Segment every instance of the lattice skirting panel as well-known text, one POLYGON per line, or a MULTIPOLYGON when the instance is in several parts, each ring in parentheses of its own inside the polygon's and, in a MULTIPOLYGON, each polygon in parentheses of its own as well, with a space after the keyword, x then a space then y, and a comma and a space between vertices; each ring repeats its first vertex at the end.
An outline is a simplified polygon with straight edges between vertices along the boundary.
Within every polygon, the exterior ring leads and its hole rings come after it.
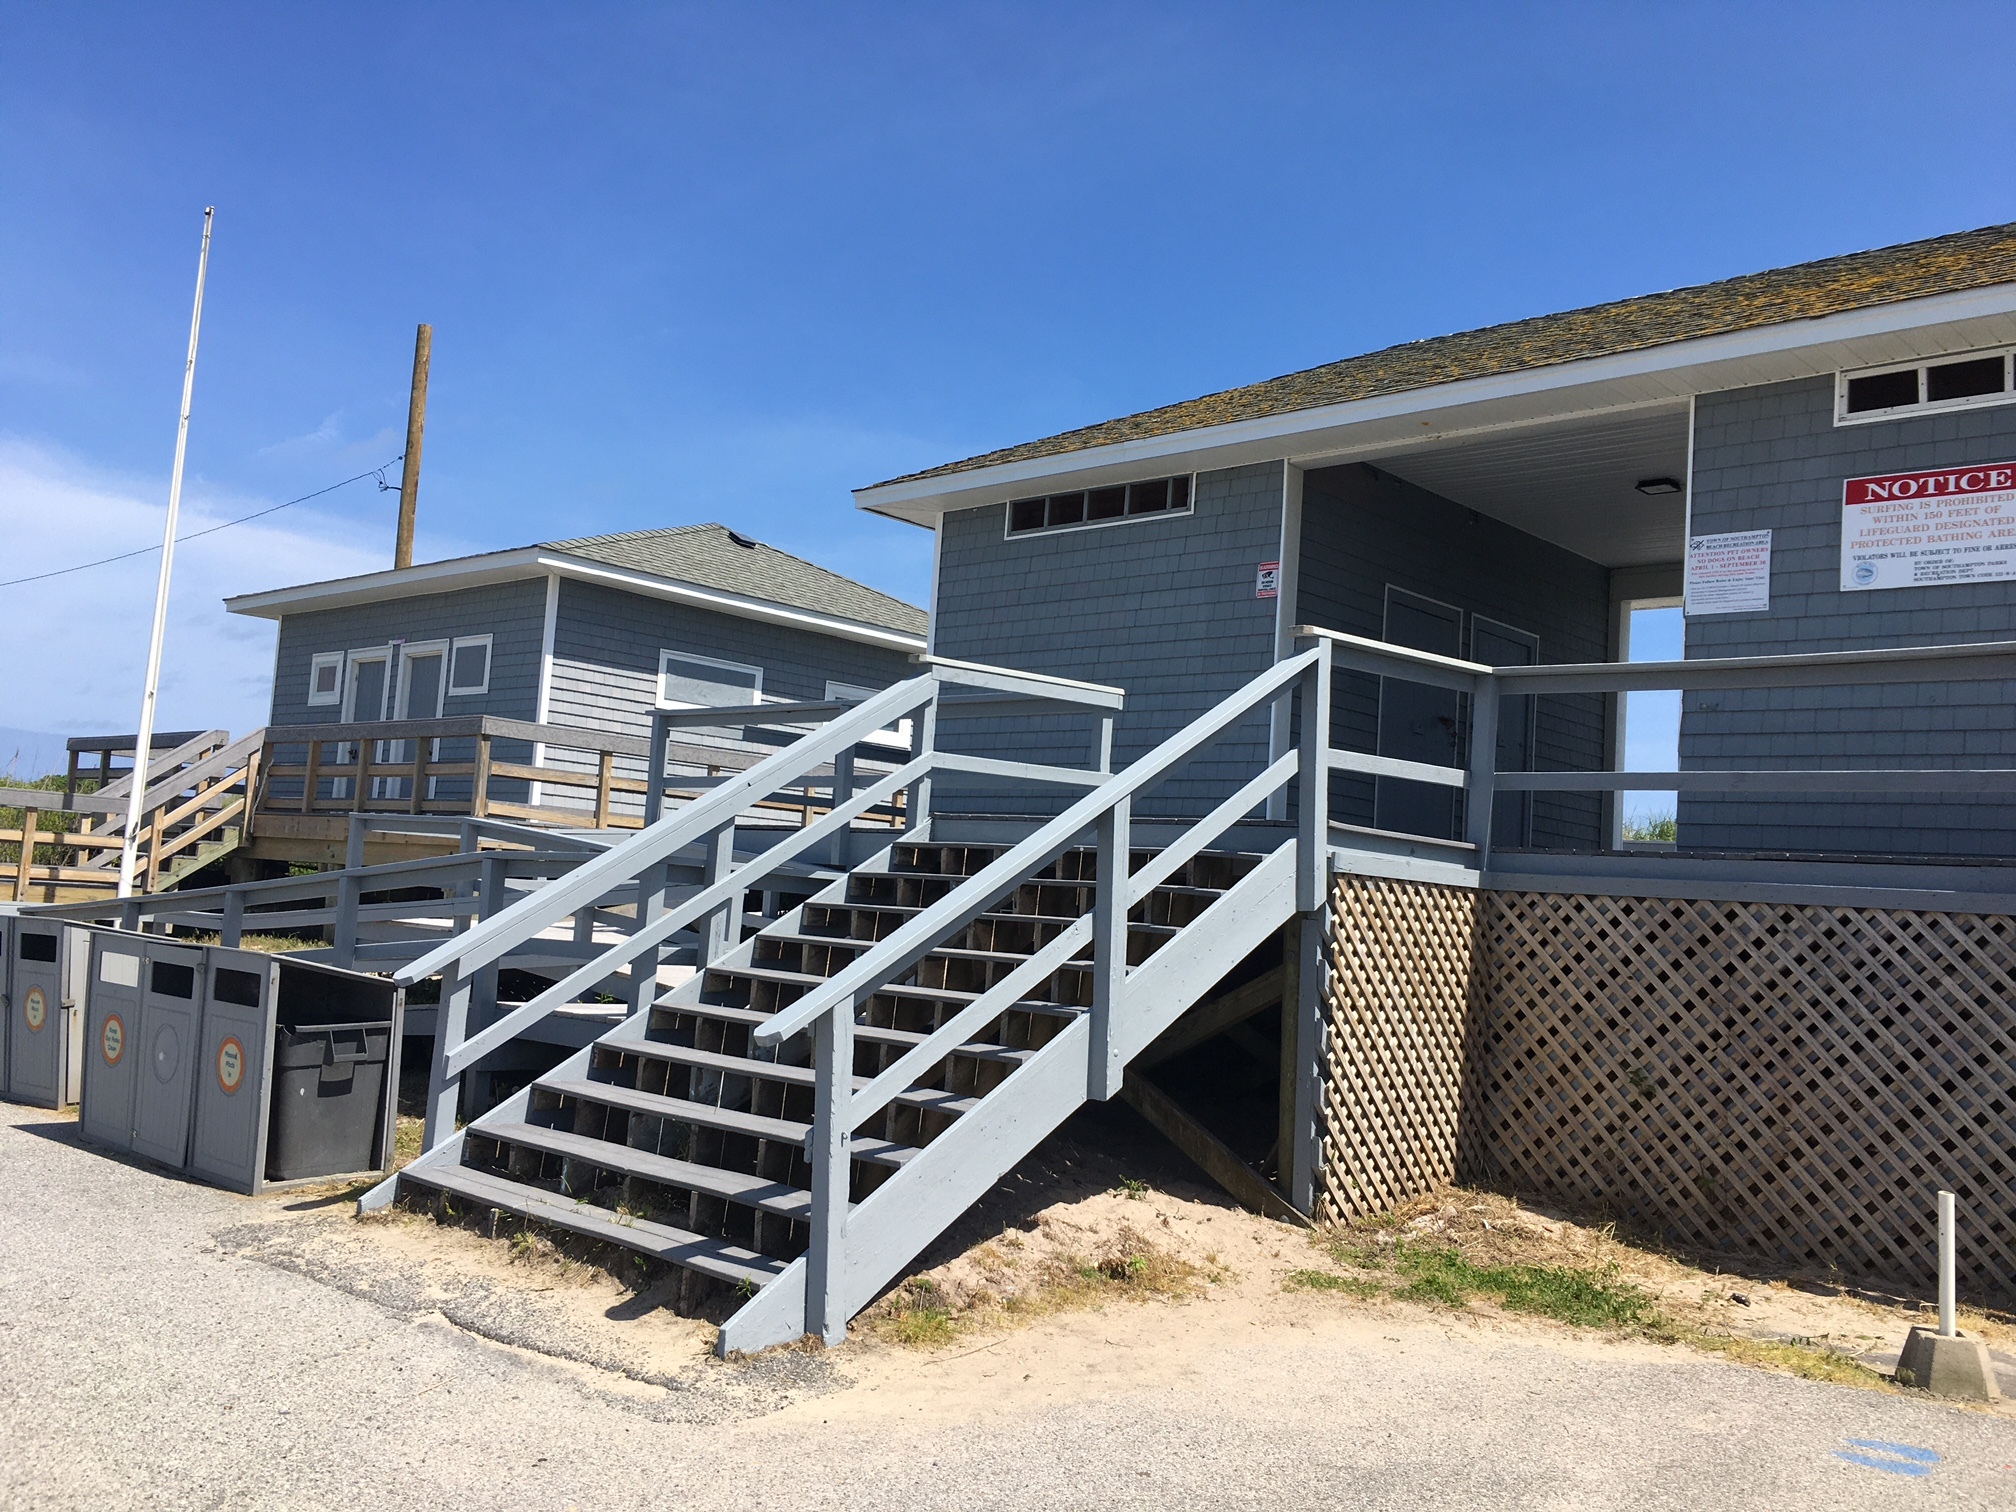
POLYGON ((1959 1264, 1964 1295, 2008 1303, 2016 1289, 2016 919, 1879 909, 1516 893, 1479 893, 1341 877, 1332 902, 1321 1211, 1331 1219, 1382 1208, 1458 1174, 1610 1209, 1687 1244, 1925 1285, 1934 1274, 1936 1191, 1954 1189, 1961 1209, 1959 1264))
POLYGON ((1324 994, 1327 1023, 1320 1134, 1318 1217, 1335 1222, 1386 1209, 1455 1178, 1465 1133, 1465 1066, 1477 982, 1478 892, 1343 875, 1333 890, 1326 929, 1324 994))

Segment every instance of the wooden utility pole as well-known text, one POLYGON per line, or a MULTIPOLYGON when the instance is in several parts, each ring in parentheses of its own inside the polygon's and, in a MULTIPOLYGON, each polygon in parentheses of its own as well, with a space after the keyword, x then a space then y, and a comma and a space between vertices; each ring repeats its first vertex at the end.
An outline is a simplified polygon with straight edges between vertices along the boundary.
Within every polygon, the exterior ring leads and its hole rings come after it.
POLYGON ((431 348, 431 325, 421 324, 417 328, 395 550, 395 570, 411 566, 431 348))

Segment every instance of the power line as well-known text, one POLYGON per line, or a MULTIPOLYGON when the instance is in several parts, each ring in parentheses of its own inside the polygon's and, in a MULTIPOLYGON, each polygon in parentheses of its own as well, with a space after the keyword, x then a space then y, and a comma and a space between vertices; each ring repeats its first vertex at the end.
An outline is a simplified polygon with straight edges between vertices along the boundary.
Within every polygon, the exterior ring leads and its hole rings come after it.
MULTIPOLYGON (((385 464, 302 496, 230 521, 177 537, 175 543, 180 544, 267 516, 297 504, 308 501, 367 478, 377 477, 382 490, 387 488, 383 475, 391 466, 403 460, 403 454, 385 464)), ((61 569, 0 582, 0 588, 21 585, 91 569, 159 551, 161 547, 156 545, 61 569)))

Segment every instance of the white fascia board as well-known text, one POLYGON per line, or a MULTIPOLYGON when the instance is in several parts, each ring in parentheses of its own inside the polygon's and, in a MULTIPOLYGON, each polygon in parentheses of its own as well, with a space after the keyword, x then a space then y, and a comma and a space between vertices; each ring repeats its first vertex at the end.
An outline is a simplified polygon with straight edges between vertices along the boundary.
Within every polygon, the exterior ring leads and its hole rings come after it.
POLYGON ((228 612, 278 620, 283 614, 335 608, 460 589, 544 575, 538 548, 521 549, 441 561, 405 568, 227 598, 223 603, 228 612))
POLYGON ((282 615, 346 607, 551 575, 609 586, 648 597, 677 602, 756 621, 788 626, 907 653, 925 650, 925 637, 646 574, 532 547, 230 598, 223 602, 229 612, 278 620, 282 615))
POLYGON ((1613 411, 1682 404, 1696 394, 1830 373, 1841 367, 1899 360, 1901 340, 1915 356, 2016 341, 2016 284, 2001 284, 1524 370, 995 465, 972 471, 854 490, 857 507, 914 523, 931 524, 944 512, 998 502, 1016 493, 1044 491, 1058 482, 1086 488, 1155 472, 1211 470, 1285 458, 1302 466, 1400 450, 1462 436, 1613 411))
POLYGON ((542 554, 537 558, 540 569, 577 581, 597 583, 646 596, 689 605, 760 622, 787 626, 904 652, 923 652, 926 639, 888 628, 820 614, 699 585, 648 575, 564 555, 542 554))

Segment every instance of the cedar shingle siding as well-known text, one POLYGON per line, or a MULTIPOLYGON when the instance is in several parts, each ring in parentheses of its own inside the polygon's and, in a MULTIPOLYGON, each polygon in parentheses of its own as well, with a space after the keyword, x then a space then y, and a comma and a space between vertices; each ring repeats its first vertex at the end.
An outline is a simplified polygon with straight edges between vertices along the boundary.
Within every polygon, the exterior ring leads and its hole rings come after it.
MULTIPOLYGON (((1127 690, 1127 708, 1117 724, 1114 759, 1117 770, 1258 675, 1272 663, 1275 601, 1253 596, 1256 568, 1280 556, 1281 464, 1272 463, 1198 475, 1193 514, 1132 520, 1104 527, 1040 532, 1005 540, 1004 504, 956 512, 942 521, 935 650, 943 656, 1119 685, 1127 690)), ((1096 725, 1079 717, 961 723, 942 731, 944 748, 1078 766, 1086 765, 1096 725)), ((1232 732, 1183 778, 1142 797, 1135 809, 1144 815, 1196 813, 1263 764, 1268 740, 1263 719, 1232 732)), ((970 810, 1027 812, 1033 806, 1026 792, 989 793, 969 783, 944 783, 943 803, 970 810)))
MULTIPOLYGON (((1851 477, 2016 458, 2016 407, 1988 407, 1839 428, 1833 424, 1834 382, 1821 378, 1703 396, 1697 401, 1692 528, 1696 534, 1773 529, 1771 607, 1767 613, 1697 616, 1686 623, 1689 658, 1813 652, 1985 641, 2016 637, 2016 591, 2006 582, 1839 592, 1841 484, 1851 477)), ((2016 684, 1992 682, 1691 694, 1684 701, 1680 752, 1682 769, 2016 766, 2016 684)), ((1960 802, 1879 792, 1824 801, 1769 797, 1684 796, 1678 807, 1682 842, 1691 847, 1912 854, 2009 855, 2016 852, 2016 806, 1987 796, 1960 802)))

